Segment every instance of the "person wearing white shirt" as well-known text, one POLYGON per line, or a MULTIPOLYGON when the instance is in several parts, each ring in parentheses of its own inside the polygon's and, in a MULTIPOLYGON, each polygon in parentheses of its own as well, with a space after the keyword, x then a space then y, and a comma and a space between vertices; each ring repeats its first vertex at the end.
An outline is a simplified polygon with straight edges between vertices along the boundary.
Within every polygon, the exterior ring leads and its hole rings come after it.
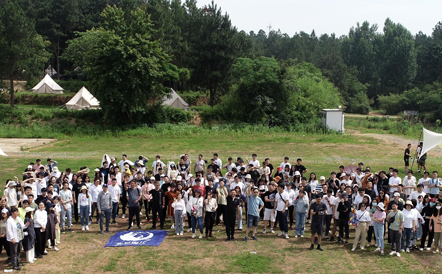
POLYGON ((333 217, 333 206, 336 198, 333 195, 333 191, 330 187, 327 191, 326 195, 324 195, 321 201, 326 206, 327 210, 327 214, 325 217, 325 223, 326 227, 325 234, 325 239, 328 239, 329 237, 330 228, 331 224, 331 221, 333 217))
POLYGON ((176 198, 172 204, 173 209, 174 208, 175 228, 175 232, 177 236, 180 235, 182 236, 184 231, 184 217, 186 213, 186 206, 185 202, 182 198, 182 193, 178 191, 176 198))
POLYGON ((289 167, 290 170, 291 168, 291 164, 289 162, 289 157, 285 157, 284 160, 280 165, 280 166, 282 169, 283 170, 284 170, 286 165, 290 166, 289 167))
POLYGON ((202 221, 203 207, 204 200, 201 196, 201 193, 199 189, 196 189, 194 195, 189 201, 192 206, 192 238, 195 238, 195 232, 197 223, 200 231, 200 234, 199 239, 203 238, 203 228, 202 221))
POLYGON ((422 184, 424 187, 423 192, 425 193, 429 193, 430 191, 429 192, 428 182, 429 182, 431 178, 429 176, 429 172, 427 171, 425 171, 423 176, 424 177, 419 179, 418 184, 422 184))
POLYGON ((17 196, 16 187, 17 183, 13 181, 9 181, 8 186, 4 191, 3 194, 6 200, 6 206, 9 208, 13 207, 17 207, 18 202, 17 200, 17 196))
POLYGON ((363 200, 363 198, 365 194, 365 189, 361 188, 360 189, 359 187, 358 192, 353 201, 353 204, 356 205, 357 209, 359 206, 359 204, 361 204, 363 200))
POLYGON ((89 190, 89 194, 91 195, 91 204, 92 202, 91 209, 91 217, 92 219, 96 211, 97 216, 96 214, 97 224, 99 221, 99 217, 97 205, 98 195, 102 190, 102 186, 100 184, 100 179, 96 179, 98 180, 95 180, 93 185, 91 186, 89 190))
POLYGON ((293 227, 294 217, 294 203, 297 196, 297 194, 292 188, 292 184, 290 183, 286 185, 286 189, 285 191, 288 195, 289 199, 288 197, 289 204, 288 209, 289 221, 290 229, 294 228, 293 227))
POLYGON ((425 197, 426 193, 423 191, 424 187, 422 184, 418 184, 417 187, 417 191, 413 191, 408 197, 408 200, 413 200, 413 199, 417 201, 418 201, 418 197, 421 195, 423 197, 425 197))
POLYGON ((159 162, 161 168, 164 168, 166 166, 160 159, 160 155, 157 155, 156 158, 156 160, 152 162, 152 169, 153 175, 154 175, 158 174, 158 170, 157 166, 159 162))
POLYGON ((410 251, 411 245, 411 241, 412 233, 414 233, 417 227, 418 213, 417 211, 413 210, 412 211, 413 204, 411 201, 407 201, 404 209, 402 212, 404 216, 404 222, 403 227, 404 229, 402 233, 401 250, 402 252, 406 247, 406 252, 409 253, 410 251))
POLYGON ((362 180, 365 176, 365 174, 361 172, 361 169, 359 168, 356 169, 355 179, 359 187, 362 187, 362 180))
POLYGON ((222 167, 222 168, 226 168, 227 172, 228 173, 232 171, 232 169, 236 167, 236 166, 233 162, 233 161, 232 157, 229 157, 228 159, 228 163, 223 166, 222 167))
POLYGON ((115 224, 116 222, 115 218, 116 220, 117 211, 121 193, 121 189, 118 185, 117 187, 117 181, 114 177, 112 180, 112 185, 108 186, 108 190, 111 195, 112 201, 112 223, 115 224))
POLYGON ((215 217, 216 211, 218 207, 217 200, 213 197, 213 193, 211 192, 207 192, 206 195, 207 195, 207 199, 205 199, 205 218, 206 234, 206 238, 211 237, 212 237, 212 233, 213 227, 215 221, 215 217))
POLYGON ((245 186, 243 182, 242 182, 238 176, 235 176, 234 180, 235 181, 231 184, 230 189, 235 189, 236 186, 239 186, 242 194, 243 193, 244 193, 245 186))
POLYGON ((127 155, 125 154, 122 155, 122 160, 118 163, 118 167, 119 166, 122 173, 125 173, 125 166, 124 166, 127 160, 127 155))
POLYGON ((252 161, 250 161, 248 162, 249 166, 251 163, 256 171, 258 169, 260 168, 260 164, 258 160, 257 159, 256 160, 257 156, 256 154, 252 154, 252 161))
POLYGON ((36 236, 35 241, 35 250, 36 258, 42 258, 42 254, 43 256, 45 252, 45 233, 47 221, 48 218, 44 203, 40 202, 38 206, 39 209, 35 211, 34 218, 34 227, 36 236))
POLYGON ((367 206, 364 202, 356 213, 355 218, 359 220, 359 225, 356 227, 355 232, 355 239, 353 245, 352 251, 355 251, 356 248, 360 238, 360 246, 361 250, 364 250, 366 237, 367 236, 367 232, 369 228, 369 224, 371 221, 370 215, 368 209, 367 211, 367 206))
MULTIPOLYGON (((6 239, 10 246, 11 254, 11 263, 14 270, 20 270, 20 253, 21 247, 20 243, 23 239, 23 229, 27 227, 31 223, 28 221, 25 226, 22 220, 19 216, 18 208, 11 208, 11 215, 8 219, 6 223, 6 239)), ((6 210, 6 214, 8 209, 2 209, 2 214, 6 210)))
POLYGON ((36 182, 37 188, 37 195, 41 195, 41 189, 43 188, 47 188, 47 184, 48 180, 47 178, 44 178, 44 174, 45 173, 41 172, 37 175, 39 175, 39 178, 36 179, 37 183, 36 182))
POLYGON ((280 183, 277 188, 278 192, 275 196, 275 209, 276 213, 280 226, 280 232, 277 236, 282 236, 284 233, 287 240, 289 238, 288 233, 287 216, 288 212, 289 201, 289 197, 288 193, 284 191, 284 184, 280 183))
POLYGON ((215 153, 214 152, 213 157, 215 160, 215 164, 218 165, 218 166, 221 170, 222 166, 222 163, 221 158, 220 160, 217 153, 215 153))
POLYGON ((390 193, 390 197, 393 197, 393 193, 398 190, 398 185, 401 184, 401 179, 402 178, 398 177, 398 171, 399 170, 395 169, 393 171, 393 176, 389 178, 390 193))
POLYGON ((408 196, 413 192, 416 187, 416 179, 413 175, 413 171, 408 169, 407 176, 405 176, 402 183, 404 187, 405 194, 408 196))

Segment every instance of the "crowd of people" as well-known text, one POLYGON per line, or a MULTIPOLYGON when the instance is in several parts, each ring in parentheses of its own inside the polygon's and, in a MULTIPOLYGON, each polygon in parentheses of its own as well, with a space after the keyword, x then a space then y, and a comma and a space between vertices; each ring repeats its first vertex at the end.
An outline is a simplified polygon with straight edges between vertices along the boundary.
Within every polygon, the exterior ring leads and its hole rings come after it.
POLYGON ((115 224, 117 218, 125 219, 128 212, 128 230, 132 230, 135 222, 137 229, 141 229, 142 215, 150 225, 144 229, 164 229, 166 220, 170 220, 172 229, 178 237, 183 236, 185 231, 193 238, 213 237, 213 226, 224 226, 227 241, 235 240, 235 234, 246 225, 244 241, 259 240, 258 223, 264 221, 262 233, 276 234, 275 230, 279 228, 278 237, 289 239, 289 229, 295 238, 304 237, 307 221, 311 229, 311 249, 323 250, 321 246, 322 240, 335 241, 339 244, 348 245, 350 228, 354 228, 354 239, 351 250, 362 249, 373 244, 377 253, 384 254, 384 238, 391 247, 390 255, 400 256, 400 252, 409 252, 413 249, 430 250, 434 243, 433 253, 439 253, 442 243, 442 184, 437 172, 425 172, 418 182, 410 169, 402 180, 398 175, 398 170, 394 168, 377 173, 360 163, 352 172, 345 172, 343 165, 326 177, 308 171, 299 158, 292 164, 287 156, 275 169, 269 158, 259 162, 255 153, 250 160, 239 157, 234 161, 230 156, 225 165, 215 152, 209 162, 200 154, 193 164, 187 154, 182 155, 178 161, 164 163, 158 154, 151 165, 148 158, 140 155, 134 163, 124 154, 118 163, 115 157, 104 156, 100 166, 94 170, 93 178, 88 175, 92 171, 84 166, 74 173, 69 167, 64 172, 59 171, 57 162, 49 158, 44 166, 39 158, 24 170, 22 179, 7 180, 3 196, 0 201, 0 249, 5 249, 8 257, 7 261, 18 271, 21 265, 20 252, 26 251, 26 262, 31 263, 46 256, 48 248, 57 251, 60 243, 60 233, 72 232, 72 218, 81 225, 81 230, 89 230, 94 218, 100 229, 100 233, 111 233, 110 225, 115 224))

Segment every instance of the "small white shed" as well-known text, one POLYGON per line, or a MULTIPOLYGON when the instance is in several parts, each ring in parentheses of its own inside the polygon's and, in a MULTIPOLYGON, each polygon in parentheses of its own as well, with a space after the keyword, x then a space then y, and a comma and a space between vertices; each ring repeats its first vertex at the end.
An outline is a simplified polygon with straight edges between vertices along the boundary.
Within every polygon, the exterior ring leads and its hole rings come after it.
POLYGON ((322 112, 322 125, 324 129, 328 129, 340 132, 344 132, 344 115, 342 110, 340 109, 323 109, 322 112))

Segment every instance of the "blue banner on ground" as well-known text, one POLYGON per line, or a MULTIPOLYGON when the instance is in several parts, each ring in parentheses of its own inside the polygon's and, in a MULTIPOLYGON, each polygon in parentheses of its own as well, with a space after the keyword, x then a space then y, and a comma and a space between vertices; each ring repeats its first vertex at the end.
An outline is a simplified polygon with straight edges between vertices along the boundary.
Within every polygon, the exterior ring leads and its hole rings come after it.
POLYGON ((110 247, 131 246, 159 246, 166 236, 169 231, 161 231, 153 230, 151 231, 121 231, 112 236, 106 244, 105 247, 110 247))

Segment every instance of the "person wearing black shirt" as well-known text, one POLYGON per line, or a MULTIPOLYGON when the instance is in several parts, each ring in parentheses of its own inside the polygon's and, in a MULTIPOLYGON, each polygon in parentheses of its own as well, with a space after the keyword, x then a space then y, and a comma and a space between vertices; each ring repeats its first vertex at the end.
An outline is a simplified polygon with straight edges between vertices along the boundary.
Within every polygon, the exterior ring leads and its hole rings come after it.
POLYGON ((256 170, 254 166, 252 165, 254 164, 250 164, 249 167, 248 174, 250 174, 251 178, 251 179, 256 187, 257 185, 258 187, 258 182, 260 175, 258 170, 256 170))
POLYGON ((341 174, 346 172, 344 171, 345 167, 342 165, 339 166, 339 171, 336 175, 336 176, 339 180, 341 178, 341 174))
POLYGON ((211 168, 213 173, 217 174, 216 173, 219 169, 220 171, 220 167, 215 163, 215 159, 212 158, 211 160, 211 164, 209 165, 208 165, 207 169, 211 168))
POLYGON ((409 160, 411 156, 410 154, 411 144, 408 144, 407 147, 404 152, 404 158, 405 168, 405 172, 407 172, 409 167, 409 160))
POLYGON ((42 188, 41 191, 41 195, 38 195, 37 200, 36 198, 35 202, 37 205, 41 202, 43 202, 45 205, 48 198, 47 194, 47 190, 46 188, 42 188))
POLYGON ((323 251, 323 250, 320 245, 321 245, 322 234, 324 225, 324 219, 327 214, 327 209, 325 204, 321 202, 322 200, 322 195, 323 194, 319 193, 315 196, 316 201, 310 205, 310 215, 312 216, 311 231, 311 243, 310 250, 314 250, 314 243, 316 235, 317 235, 318 239, 318 244, 317 249, 321 251, 323 251))
POLYGON ((268 168, 269 166, 270 172, 269 181, 272 181, 273 179, 272 175, 274 171, 274 166, 270 163, 270 159, 268 158, 265 159, 265 161, 268 168))
POLYGON ((238 213, 239 215, 239 207, 240 201, 236 196, 236 192, 234 189, 230 190, 230 195, 226 198, 227 202, 227 204, 225 208, 225 214, 224 214, 227 238, 226 241, 234 240, 234 235, 236 215, 238 213))
POLYGON ((348 199, 348 195, 345 191, 341 196, 341 202, 339 203, 337 211, 339 212, 339 238, 338 242, 340 243, 344 242, 342 240, 344 236, 344 229, 345 231, 345 245, 348 245, 349 233, 349 225, 348 223, 351 210, 351 203, 348 199))
POLYGON ((271 182, 268 187, 269 190, 263 195, 264 207, 264 228, 263 233, 267 233, 266 229, 270 221, 270 233, 274 233, 274 228, 276 216, 275 217, 274 205, 275 197, 277 192, 275 183, 271 182))
POLYGON ((160 229, 162 230, 164 226, 164 219, 165 217, 163 213, 166 204, 164 191, 160 188, 160 184, 157 180, 154 185, 155 185, 155 189, 150 190, 149 193, 149 200, 147 200, 151 203, 152 211, 152 225, 151 229, 156 229, 156 224, 157 214, 159 215, 160 221, 160 229))
POLYGON ((214 183, 212 178, 209 178, 208 181, 208 186, 205 187, 205 199, 207 198, 207 194, 210 192, 211 194, 212 192, 213 198, 217 199, 216 193, 217 194, 215 186, 214 188, 214 183))
POLYGON ((297 161, 297 163, 295 167, 295 171, 299 171, 301 175, 301 176, 308 171, 301 163, 302 163, 302 159, 300 158, 298 158, 297 161))
POLYGON ((78 196, 81 191, 81 187, 86 185, 83 181, 82 183, 82 178, 79 176, 78 176, 76 181, 72 186, 72 190, 74 205, 74 217, 77 224, 78 222, 79 215, 78 208, 78 204, 77 202, 78 196))

